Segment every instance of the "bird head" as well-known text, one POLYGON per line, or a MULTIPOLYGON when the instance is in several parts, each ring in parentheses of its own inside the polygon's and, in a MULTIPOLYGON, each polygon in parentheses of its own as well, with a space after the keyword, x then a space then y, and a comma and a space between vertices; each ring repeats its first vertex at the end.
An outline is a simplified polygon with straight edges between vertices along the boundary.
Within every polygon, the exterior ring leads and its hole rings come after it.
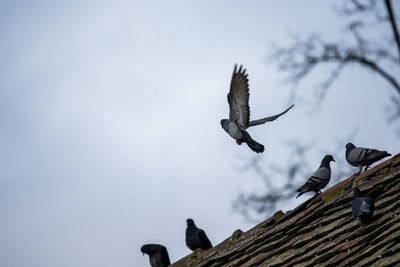
POLYGON ((224 128, 224 127, 228 121, 228 119, 223 119, 219 122, 221 123, 221 127, 224 128))
POLYGON ((148 244, 144 245, 141 248, 141 252, 144 254, 142 255, 147 254, 150 256, 153 255, 155 249, 153 244, 148 244))
POLYGON ((351 189, 353 189, 354 197, 355 198, 362 196, 360 189, 356 186, 351 189))
POLYGON ((187 224, 187 226, 195 226, 195 224, 193 220, 194 219, 190 219, 190 218, 186 220, 187 224))
POLYGON ((346 146, 346 151, 350 151, 354 149, 356 147, 351 143, 347 143, 346 146))
POLYGON ((332 155, 326 155, 323 159, 324 162, 330 163, 331 161, 335 162, 335 161, 332 155))

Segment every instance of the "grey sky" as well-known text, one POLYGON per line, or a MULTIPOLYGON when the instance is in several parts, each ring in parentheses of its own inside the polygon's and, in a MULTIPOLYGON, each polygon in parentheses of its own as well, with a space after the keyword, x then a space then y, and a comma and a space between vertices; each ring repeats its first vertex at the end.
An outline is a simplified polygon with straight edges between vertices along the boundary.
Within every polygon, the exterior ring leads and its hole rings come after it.
MULTIPOLYGON (((184 242, 185 219, 191 217, 205 230, 213 244, 221 242, 237 229, 246 230, 253 226, 232 210, 231 203, 240 191, 262 191, 262 182, 251 172, 242 173, 237 171, 253 154, 246 145, 238 146, 221 128, 219 120, 228 116, 227 92, 234 63, 244 64, 249 73, 251 114, 253 118, 276 114, 289 106, 289 87, 281 82, 283 77, 272 66, 266 65, 269 43, 288 41, 288 31, 321 32, 333 38, 338 32, 340 22, 332 11, 332 1, 300 1, 182 1, 50 1, 2 2, 0 10, 0 124, 0 213, 0 266, 148 266, 148 258, 141 255, 140 246, 145 243, 160 243, 167 246, 172 262, 190 253, 184 242)), ((333 147, 337 139, 346 136, 354 129, 359 129, 355 142, 395 153, 400 149, 393 125, 387 125, 383 106, 392 92, 388 84, 376 76, 354 67, 344 73, 330 91, 322 108, 312 114, 309 103, 298 103, 293 110, 275 122, 251 129, 252 137, 265 145, 264 161, 280 163, 288 158, 285 140, 299 139, 316 142, 319 148, 311 157, 317 167, 321 158, 321 150, 333 147), (360 103, 371 108, 360 112, 360 103)), ((302 84, 302 90, 311 90, 315 80, 309 79, 302 84)), ((305 201, 306 197, 281 208, 285 210, 305 201)))

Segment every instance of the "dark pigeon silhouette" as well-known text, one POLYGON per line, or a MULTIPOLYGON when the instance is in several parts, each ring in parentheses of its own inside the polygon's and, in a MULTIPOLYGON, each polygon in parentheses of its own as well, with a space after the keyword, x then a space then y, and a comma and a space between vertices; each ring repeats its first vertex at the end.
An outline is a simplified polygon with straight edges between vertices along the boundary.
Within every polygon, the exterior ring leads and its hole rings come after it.
POLYGON ((374 205, 374 201, 372 198, 368 197, 364 197, 361 193, 360 189, 357 187, 353 187, 354 197, 351 204, 352 208, 352 213, 353 217, 357 219, 360 222, 361 226, 362 226, 370 222, 375 209, 374 205))
POLYGON ((148 254, 149 256, 150 263, 152 267, 166 267, 170 265, 171 265, 168 253, 166 247, 163 246, 158 244, 146 244, 141 247, 141 252, 144 254, 148 254))
POLYGON ((250 121, 249 92, 248 75, 245 69, 241 65, 237 71, 237 65, 235 64, 230 86, 230 90, 227 96, 229 107, 229 119, 221 119, 221 127, 233 138, 235 139, 238 146, 244 142, 256 153, 262 153, 264 150, 264 146, 254 140, 246 130, 248 128, 253 126, 260 125, 266 122, 275 120, 291 109, 295 105, 292 105, 287 109, 281 113, 261 119, 250 121))
POLYGON ((196 227, 195 222, 191 219, 187 219, 186 238, 186 243, 187 247, 193 251, 199 248, 206 250, 213 247, 210 241, 203 230, 196 227))
POLYGON ((335 161, 333 157, 330 155, 326 155, 322 160, 320 166, 311 176, 306 182, 304 185, 297 189, 297 192, 299 192, 298 196, 296 198, 307 192, 313 191, 317 194, 319 193, 322 188, 323 188, 329 183, 331 175, 330 163, 331 161, 335 161))
POLYGON ((354 146, 352 143, 348 143, 347 145, 346 143, 346 159, 349 164, 353 166, 358 167, 360 168, 358 174, 360 174, 362 170, 362 169, 365 165, 365 169, 364 172, 367 170, 370 165, 386 157, 391 156, 392 155, 385 151, 381 151, 374 149, 359 147, 354 146))

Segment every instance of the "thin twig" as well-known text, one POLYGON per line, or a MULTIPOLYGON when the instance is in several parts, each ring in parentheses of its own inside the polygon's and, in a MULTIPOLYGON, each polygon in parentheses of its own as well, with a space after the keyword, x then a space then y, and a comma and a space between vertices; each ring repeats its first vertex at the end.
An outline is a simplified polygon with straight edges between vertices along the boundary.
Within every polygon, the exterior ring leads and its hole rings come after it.
POLYGON ((385 2, 388 14, 389 14, 389 20, 392 27, 394 38, 397 45, 398 50, 399 54, 399 62, 400 60, 400 39, 399 34, 396 23, 395 21, 393 12, 390 0, 385 0, 385 2))

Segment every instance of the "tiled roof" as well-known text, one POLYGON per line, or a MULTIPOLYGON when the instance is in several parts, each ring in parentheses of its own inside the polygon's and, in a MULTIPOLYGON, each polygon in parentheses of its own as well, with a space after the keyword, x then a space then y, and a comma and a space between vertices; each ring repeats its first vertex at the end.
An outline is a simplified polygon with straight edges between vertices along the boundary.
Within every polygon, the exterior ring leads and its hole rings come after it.
POLYGON ((281 210, 277 212, 270 218, 244 233, 239 230, 235 231, 230 237, 215 247, 206 251, 198 250, 173 264, 172 267, 196 266, 319 266, 400 266, 400 153, 392 158, 385 161, 359 176, 354 175, 330 188, 300 205, 295 209, 284 214, 281 210), (363 228, 351 215, 351 201, 354 197, 351 189, 353 185, 358 185, 364 194, 375 199, 375 211, 372 222, 363 228))

